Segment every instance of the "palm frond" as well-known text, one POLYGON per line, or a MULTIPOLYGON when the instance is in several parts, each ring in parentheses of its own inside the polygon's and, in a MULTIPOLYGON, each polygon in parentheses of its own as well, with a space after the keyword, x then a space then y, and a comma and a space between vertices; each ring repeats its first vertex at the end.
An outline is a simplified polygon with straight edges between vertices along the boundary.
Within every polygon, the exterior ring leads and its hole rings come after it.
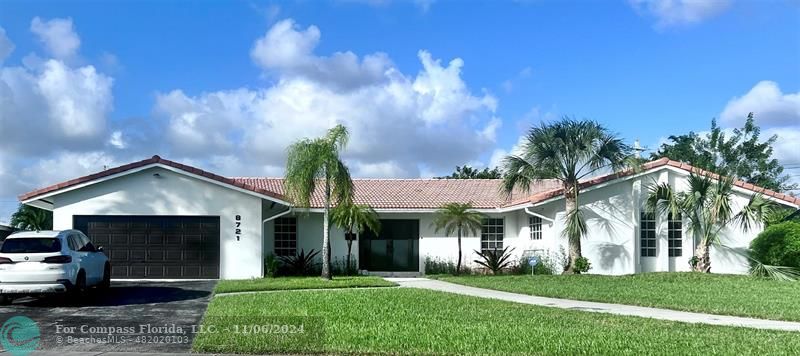
POLYGON ((733 220, 741 227, 744 232, 748 232, 754 229, 755 227, 765 225, 769 220, 772 214, 774 214, 774 204, 765 198, 760 194, 754 194, 750 199, 747 205, 744 206, 741 211, 734 216, 733 220))
POLYGON ((464 232, 470 232, 475 236, 481 228, 485 215, 479 212, 473 210, 471 203, 447 203, 438 209, 431 225, 437 232, 444 230, 446 236, 450 236, 460 228, 464 232))
POLYGON ((800 280, 800 272, 797 268, 782 266, 777 266, 767 265, 756 261, 751 265, 750 274, 754 276, 763 277, 780 281, 795 281, 800 280))

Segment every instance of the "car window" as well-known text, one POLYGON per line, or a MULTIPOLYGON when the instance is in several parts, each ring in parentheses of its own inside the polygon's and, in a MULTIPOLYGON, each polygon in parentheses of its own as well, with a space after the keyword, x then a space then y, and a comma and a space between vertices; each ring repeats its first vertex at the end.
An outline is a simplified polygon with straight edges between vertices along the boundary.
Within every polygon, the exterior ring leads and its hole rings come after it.
POLYGON ((96 251, 96 249, 87 236, 80 232, 75 235, 77 240, 78 239, 81 243, 81 247, 80 251, 85 252, 92 252, 96 251))
POLYGON ((14 238, 10 239, 6 239, 0 248, 0 252, 5 253, 46 253, 59 252, 61 249, 61 242, 56 238, 14 238))
POLYGON ((67 237, 70 249, 74 251, 80 251, 80 250, 83 246, 80 241, 74 234, 71 234, 67 237))

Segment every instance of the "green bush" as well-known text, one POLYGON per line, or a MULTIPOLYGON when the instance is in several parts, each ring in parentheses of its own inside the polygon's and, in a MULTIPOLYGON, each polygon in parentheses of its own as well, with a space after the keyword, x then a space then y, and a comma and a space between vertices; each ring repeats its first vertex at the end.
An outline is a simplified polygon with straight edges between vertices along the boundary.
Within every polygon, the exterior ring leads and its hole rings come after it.
POLYGON ((264 267, 265 277, 272 278, 277 276, 280 265, 280 261, 274 254, 270 253, 264 260, 264 267))
POLYGON ((751 257, 756 260, 766 265, 781 266, 800 268, 800 223, 792 221, 788 221, 770 226, 756 237, 751 243, 751 257))
POLYGON ((522 254, 516 264, 511 270, 511 274, 528 275, 532 274, 537 275, 555 275, 555 265, 553 257, 545 254, 534 254, 539 258, 539 262, 535 267, 531 267, 529 263, 530 259, 533 256, 522 254))
MULTIPOLYGON (((426 256, 425 261, 425 274, 432 275, 441 274, 445 274, 456 275, 457 262, 452 260, 446 260, 438 258, 431 258, 430 256, 426 256)), ((472 269, 465 264, 462 264, 461 269, 461 275, 467 275, 472 274, 472 269)))
POLYGON ((341 258, 335 257, 331 264, 332 274, 338 276, 354 276, 358 275, 357 262, 355 256, 351 256, 351 260, 348 269, 347 257, 345 256, 341 258))
POLYGON ((510 254, 514 249, 514 247, 510 251, 508 246, 502 250, 491 250, 483 251, 473 250, 480 258, 473 261, 473 262, 485 268, 490 271, 495 275, 502 273, 502 271, 511 267, 513 262, 511 259, 512 255, 510 254))
POLYGON ((588 272, 591 268, 591 264, 587 258, 582 256, 577 259, 576 260, 575 267, 575 271, 580 273, 584 273, 588 272))

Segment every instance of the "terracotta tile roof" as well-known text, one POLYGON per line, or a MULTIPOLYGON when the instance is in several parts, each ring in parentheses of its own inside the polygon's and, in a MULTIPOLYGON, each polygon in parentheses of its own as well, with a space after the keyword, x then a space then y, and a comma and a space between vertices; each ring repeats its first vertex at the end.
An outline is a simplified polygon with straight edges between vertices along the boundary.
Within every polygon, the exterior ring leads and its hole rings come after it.
POLYGON ((193 167, 164 159, 156 155, 151 158, 112 168, 96 173, 53 185, 20 195, 17 199, 24 201, 66 188, 85 183, 106 177, 119 173, 157 163, 175 168, 198 175, 226 184, 231 185, 281 200, 285 200, 283 196, 274 192, 245 184, 244 182, 238 182, 230 178, 224 177, 193 167))
MULTIPOLYGON (((708 176, 715 179, 719 179, 719 175, 708 171, 697 168, 685 163, 668 159, 667 157, 644 163, 641 171, 645 171, 665 166, 669 166, 697 174, 708 176)), ((736 186, 770 197, 796 205, 800 205, 800 198, 766 189, 737 179, 733 184, 736 186)), ((563 195, 563 188, 559 188, 553 190, 536 193, 525 199, 512 201, 508 206, 530 203, 538 203, 556 197, 563 195)), ((604 175, 582 182, 580 185, 582 189, 613 180, 636 174, 637 172, 629 169, 621 172, 604 175)))
MULTIPOLYGON (((497 179, 482 180, 478 179, 457 180, 437 179, 354 179, 356 203, 369 205, 373 207, 386 209, 437 208, 446 203, 453 202, 472 202, 475 208, 498 208, 539 202, 562 195, 563 191, 558 180, 541 180, 532 186, 528 194, 518 191, 507 197, 500 192, 501 180, 497 179)), ((217 175, 200 169, 164 159, 157 155, 147 159, 117 167, 36 190, 19 196, 19 201, 25 201, 66 188, 152 164, 158 163, 211 179, 226 184, 285 201, 283 178, 246 177, 230 178, 217 175)), ((686 171, 717 177, 717 175, 691 166, 687 164, 663 158, 643 164, 643 171, 665 166, 672 166, 686 171)), ((734 185, 800 206, 800 198, 772 191, 737 180, 734 185)), ((581 183, 583 189, 594 185, 635 174, 634 170, 627 170, 622 172, 600 176, 581 183)), ((311 203, 312 208, 323 207, 322 189, 317 189, 311 203)))
MULTIPOLYGON (((501 179, 354 179, 355 193, 354 199, 356 203, 369 205, 377 209, 408 209, 412 208, 427 209, 435 209, 446 203, 455 202, 472 203, 475 208, 499 208, 516 199, 520 199, 528 195, 518 191, 507 197, 501 191, 501 179)), ((241 177, 232 179, 282 194, 284 193, 284 181, 280 178, 241 177)), ((532 191, 539 192, 555 189, 560 183, 555 180, 543 180, 532 186, 532 191)), ((323 208, 323 188, 316 189, 311 201, 311 208, 323 208)))

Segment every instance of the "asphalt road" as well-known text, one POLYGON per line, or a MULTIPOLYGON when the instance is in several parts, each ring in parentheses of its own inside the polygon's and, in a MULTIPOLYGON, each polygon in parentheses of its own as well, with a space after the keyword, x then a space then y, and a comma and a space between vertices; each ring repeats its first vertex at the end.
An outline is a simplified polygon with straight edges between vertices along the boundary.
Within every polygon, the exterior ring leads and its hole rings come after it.
POLYGON ((76 305, 70 303, 62 297, 16 299, 12 305, 0 307, 0 323, 4 323, 11 317, 24 316, 36 322, 41 335, 37 350, 65 352, 140 352, 169 353, 190 351, 195 328, 200 322, 210 300, 216 281, 156 282, 114 282, 107 291, 92 291, 85 301, 76 305))

